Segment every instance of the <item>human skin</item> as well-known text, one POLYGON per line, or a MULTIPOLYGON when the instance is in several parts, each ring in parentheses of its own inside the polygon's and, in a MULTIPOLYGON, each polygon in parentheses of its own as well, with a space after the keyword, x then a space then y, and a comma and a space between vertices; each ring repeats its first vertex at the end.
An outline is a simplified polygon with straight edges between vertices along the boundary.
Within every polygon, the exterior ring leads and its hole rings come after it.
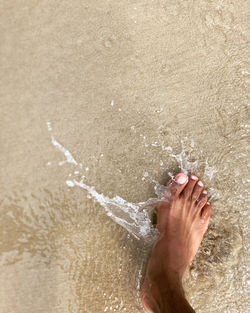
POLYGON ((168 182, 164 196, 157 209, 157 227, 160 234, 157 242, 154 247, 148 263, 145 277, 141 291, 141 300, 144 307, 147 311, 154 313, 188 313, 195 312, 186 299, 183 288, 183 279, 199 247, 203 237, 208 227, 211 211, 211 205, 207 202, 208 198, 207 190, 205 192, 203 183, 194 175, 188 176, 183 173, 178 173, 175 177, 168 182))

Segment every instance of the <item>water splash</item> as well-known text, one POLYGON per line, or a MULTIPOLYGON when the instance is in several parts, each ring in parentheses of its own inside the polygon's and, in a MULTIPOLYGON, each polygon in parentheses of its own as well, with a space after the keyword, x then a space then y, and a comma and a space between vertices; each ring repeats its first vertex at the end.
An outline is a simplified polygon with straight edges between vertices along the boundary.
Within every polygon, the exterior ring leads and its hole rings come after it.
MULTIPOLYGON (((70 152, 65 148, 51 135, 51 141, 54 146, 66 156, 66 160, 60 162, 57 164, 62 165, 66 163, 70 163, 77 167, 74 171, 74 173, 77 177, 81 176, 80 180, 73 177, 71 179, 72 174, 69 175, 70 179, 66 179, 66 183, 70 188, 77 187, 84 189, 88 194, 88 198, 92 199, 103 207, 106 213, 109 217, 128 231, 132 235, 139 240, 147 241, 147 243, 153 243, 158 235, 158 231, 153 226, 151 221, 152 213, 157 204, 161 201, 166 188, 150 176, 148 172, 145 172, 143 176, 143 180, 148 179, 153 183, 156 196, 156 198, 151 198, 144 202, 133 203, 127 201, 119 196, 118 195, 112 198, 106 196, 101 193, 97 192, 94 186, 90 186, 85 182, 86 178, 85 175, 81 175, 82 169, 82 163, 78 164, 70 152)), ((171 153, 169 155, 176 159, 182 172, 187 173, 196 169, 198 164, 198 161, 191 161, 189 153, 187 149, 186 142, 187 138, 185 138, 181 141, 182 147, 182 151, 178 154, 173 154, 173 150, 170 146, 163 148, 171 153)), ((208 161, 206 158, 205 165, 204 175, 212 179, 214 173, 217 172, 215 168, 208 165, 208 161)), ((52 132, 51 124, 47 122, 48 131, 52 132)), ((173 173, 169 172, 169 176, 173 178, 173 173)), ((194 147, 194 141, 191 142, 191 147, 194 147)), ((85 167, 86 171, 90 171, 88 167, 85 167)))
MULTIPOLYGON (((164 150, 171 151, 170 156, 176 160, 178 164, 181 171, 186 174, 191 174, 189 173, 195 172, 198 166, 198 162, 197 160, 193 161, 191 159, 190 152, 187 146, 192 147, 191 152, 195 147, 195 143, 192 139, 190 144, 188 145, 188 139, 186 136, 185 138, 181 140, 181 144, 182 148, 180 153, 176 154, 172 153, 173 149, 169 146, 164 150)), ((204 162, 200 162, 199 161, 200 165, 204 165, 204 176, 208 178, 211 181, 214 175, 218 171, 214 166, 210 166, 208 163, 208 157, 204 162)), ((173 173, 170 172, 168 173, 170 177, 173 177, 173 173)))
MULTIPOLYGON (((196 159, 196 161, 190 161, 189 154, 187 147, 185 143, 187 139, 188 138, 185 138, 181 140, 181 144, 182 148, 181 152, 178 154, 171 153, 170 155, 175 159, 179 165, 180 168, 183 173, 188 174, 189 171, 193 171, 196 167, 197 168, 198 163, 196 159)), ((193 147, 194 147, 194 143, 192 140, 191 145, 193 147)), ((172 152, 172 149, 171 150, 172 152)))
MULTIPOLYGON (((51 135, 51 141, 54 146, 65 155, 66 158, 67 159, 58 163, 60 166, 66 163, 70 163, 76 165, 78 164, 75 160, 70 152, 66 149, 51 135)), ((48 131, 52 131, 51 123, 49 122, 45 123, 47 124, 48 131)))
POLYGON ((60 166, 66 163, 70 163, 76 165, 78 164, 73 157, 70 152, 66 149, 57 141, 55 139, 52 135, 51 137, 51 141, 54 146, 65 155, 66 159, 67 160, 61 161, 58 163, 60 166))
MULTIPOLYGON (((215 173, 219 172, 215 167, 208 164, 208 157, 203 162, 199 162, 199 164, 197 160, 193 161, 191 155, 191 154, 195 149, 195 144, 194 140, 191 140, 185 137, 181 140, 181 149, 180 153, 173 153, 173 149, 171 146, 167 146, 163 143, 158 142, 158 140, 154 140, 153 143, 148 142, 147 137, 143 134, 139 134, 140 138, 142 139, 142 143, 145 147, 148 153, 148 147, 155 148, 161 148, 162 151, 166 151, 169 157, 176 160, 180 170, 181 171, 186 174, 194 173, 198 166, 200 165, 204 166, 204 177, 208 178, 211 181, 215 173)), ((137 133, 135 126, 131 126, 131 129, 135 135, 137 133)), ((168 175, 173 179, 174 173, 168 171, 168 175)), ((162 160, 160 160, 160 167, 163 167, 164 164, 162 160)), ((145 178, 142 179, 145 180, 145 178)))
POLYGON ((138 240, 153 240, 157 237, 157 232, 155 228, 153 228, 151 221, 151 215, 155 205, 161 200, 157 198, 149 198, 146 202, 132 203, 125 200, 119 196, 117 196, 110 198, 96 191, 95 187, 87 185, 84 181, 85 178, 82 178, 79 182, 75 179, 71 180, 67 180, 66 183, 69 187, 77 186, 87 191, 89 196, 96 202, 100 204, 105 210, 108 216, 112 218, 115 222, 123 227, 138 240))

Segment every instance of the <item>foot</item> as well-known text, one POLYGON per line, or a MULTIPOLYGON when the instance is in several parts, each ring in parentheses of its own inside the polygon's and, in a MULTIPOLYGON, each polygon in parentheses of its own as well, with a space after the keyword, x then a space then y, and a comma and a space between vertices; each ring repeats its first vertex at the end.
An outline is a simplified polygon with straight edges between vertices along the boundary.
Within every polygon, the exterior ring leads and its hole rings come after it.
POLYGON ((208 194, 204 189, 204 185, 196 176, 192 175, 189 177, 183 173, 179 173, 167 184, 165 194, 163 200, 158 207, 157 214, 157 225, 160 235, 158 240, 152 252, 152 254, 147 266, 146 276, 142 287, 141 298, 144 307, 151 312, 158 312, 158 309, 153 309, 159 306, 161 302, 162 290, 166 290, 170 286, 183 292, 182 287, 182 281, 201 243, 204 234, 208 227, 211 210, 208 200, 208 194))

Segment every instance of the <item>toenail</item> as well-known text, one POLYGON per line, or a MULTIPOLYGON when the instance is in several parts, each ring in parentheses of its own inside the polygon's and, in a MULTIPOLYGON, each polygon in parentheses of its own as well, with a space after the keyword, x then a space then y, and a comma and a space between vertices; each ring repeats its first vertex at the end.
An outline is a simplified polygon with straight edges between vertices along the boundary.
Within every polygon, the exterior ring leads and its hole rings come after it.
POLYGON ((210 202, 207 202, 208 205, 210 205, 210 202))
POLYGON ((198 180, 198 177, 197 177, 193 175, 191 175, 191 179, 194 180, 198 180))
POLYGON ((207 194, 207 191, 205 190, 201 193, 206 194, 207 194))
POLYGON ((199 186, 203 187, 204 186, 202 182, 200 180, 198 183, 199 186))
POLYGON ((178 174, 176 178, 177 183, 182 184, 184 184, 187 180, 187 176, 184 174, 178 174))

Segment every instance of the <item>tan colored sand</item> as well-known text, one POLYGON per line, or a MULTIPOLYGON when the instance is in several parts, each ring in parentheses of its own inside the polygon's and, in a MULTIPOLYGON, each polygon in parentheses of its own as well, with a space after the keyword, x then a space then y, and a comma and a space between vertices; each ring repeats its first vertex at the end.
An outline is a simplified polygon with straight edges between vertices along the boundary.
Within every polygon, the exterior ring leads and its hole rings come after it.
POLYGON ((174 156, 183 152, 182 139, 189 155, 182 155, 182 159, 197 163, 184 164, 195 172, 203 180, 213 196, 211 200, 213 211, 211 226, 186 283, 187 294, 197 312, 247 312, 247 252, 249 248, 247 219, 247 154, 249 63, 248 29, 247 14, 249 7, 247 1, 191 1, 153 0, 123 1, 105 0, 95 1, 35 0, 29 1, 1 0, 0 5, 0 125, 0 300, 0 313, 57 313, 143 312, 137 297, 138 280, 146 259, 142 256, 140 243, 106 216, 104 209, 87 197, 87 193, 79 188, 69 188, 65 182, 71 175, 85 175, 89 186, 95 186, 97 191, 111 197, 118 195, 131 202, 145 201, 154 194, 152 181, 142 179, 145 172, 160 182, 165 182, 168 172, 177 172, 180 164, 165 147, 172 146, 174 156), (57 165, 66 158, 51 142, 50 133, 83 165, 81 173, 75 174, 74 164, 57 165), (51 122, 52 132, 48 131, 46 122, 51 122))

